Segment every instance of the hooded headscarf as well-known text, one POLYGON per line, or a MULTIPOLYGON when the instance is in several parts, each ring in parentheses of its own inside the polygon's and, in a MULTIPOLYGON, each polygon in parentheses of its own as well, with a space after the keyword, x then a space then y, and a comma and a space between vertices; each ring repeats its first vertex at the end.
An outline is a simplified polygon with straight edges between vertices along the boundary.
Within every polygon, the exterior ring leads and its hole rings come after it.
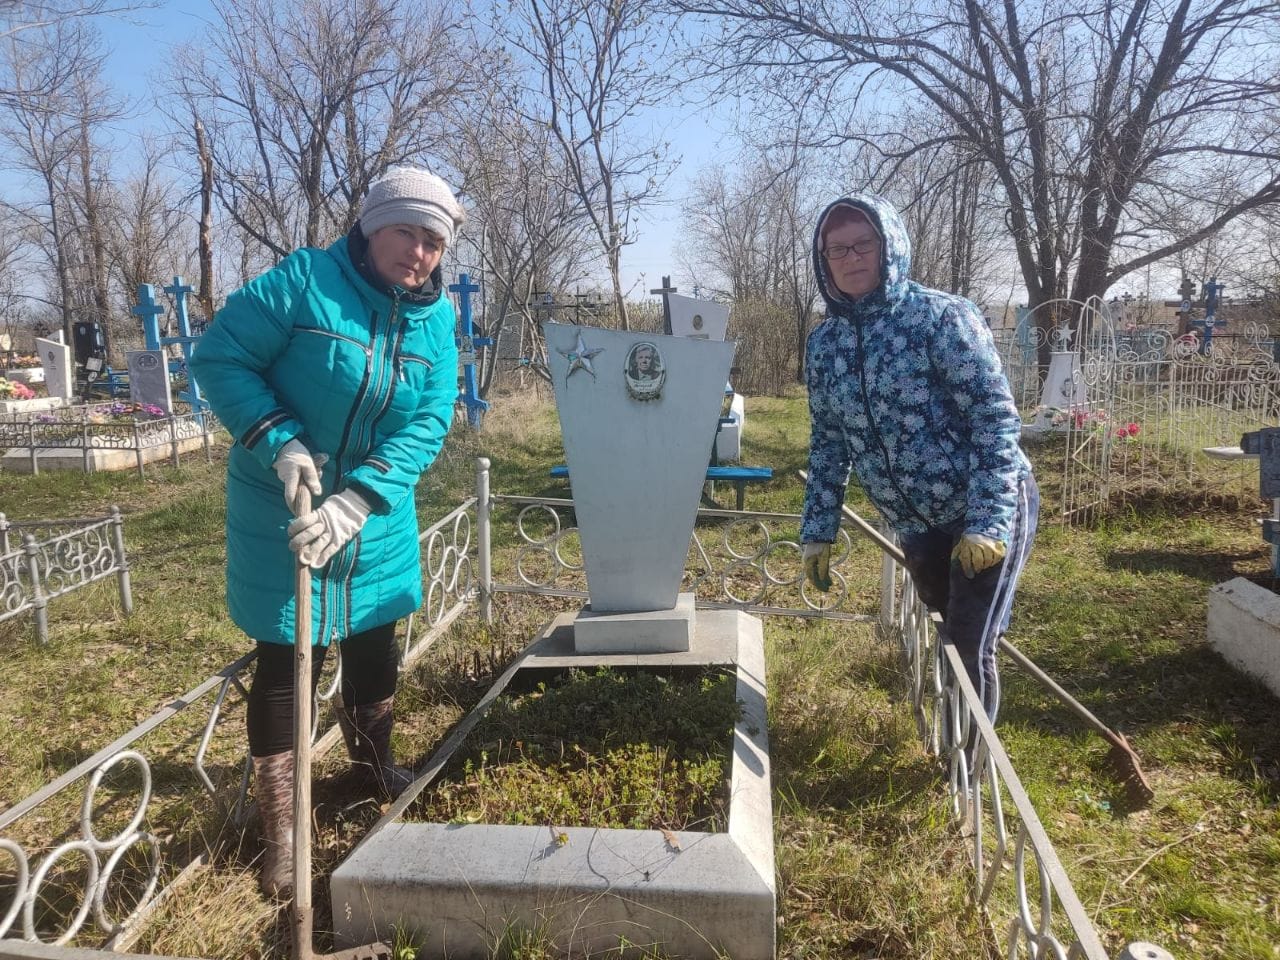
POLYGON ((887 200, 874 195, 862 194, 836 200, 825 209, 818 219, 813 241, 813 261, 819 289, 826 303, 829 315, 857 319, 866 318, 884 309, 890 309, 902 300, 910 289, 909 275, 911 258, 911 244, 904 225, 895 208, 887 200), (836 208, 843 206, 861 212, 880 236, 880 285, 874 290, 855 300, 839 290, 831 277, 822 249, 822 234, 828 218, 836 208))

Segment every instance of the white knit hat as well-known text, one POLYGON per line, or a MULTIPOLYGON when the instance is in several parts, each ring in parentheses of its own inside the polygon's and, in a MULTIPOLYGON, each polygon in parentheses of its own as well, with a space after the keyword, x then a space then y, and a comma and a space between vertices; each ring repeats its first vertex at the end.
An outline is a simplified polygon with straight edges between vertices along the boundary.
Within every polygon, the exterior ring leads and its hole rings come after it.
POLYGON ((444 180, 428 171, 414 167, 403 166, 391 168, 371 184, 361 207, 359 223, 366 238, 383 227, 395 224, 407 224, 420 226, 443 237, 447 247, 453 244, 455 230, 465 221, 465 213, 444 180))

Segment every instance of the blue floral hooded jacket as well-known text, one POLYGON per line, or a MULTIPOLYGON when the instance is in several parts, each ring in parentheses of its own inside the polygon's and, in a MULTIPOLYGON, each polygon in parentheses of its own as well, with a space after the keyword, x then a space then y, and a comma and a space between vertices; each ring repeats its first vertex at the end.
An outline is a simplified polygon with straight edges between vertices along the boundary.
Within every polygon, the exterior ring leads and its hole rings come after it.
POLYGON ((884 199, 866 195, 840 199, 824 209, 814 233, 813 256, 819 287, 827 305, 827 317, 809 335, 805 368, 811 419, 809 466, 801 533, 803 542, 834 542, 851 467, 869 498, 900 535, 941 528, 953 534, 978 533, 1007 543, 1020 481, 1031 469, 1019 445, 1021 423, 987 325, 977 308, 965 298, 925 288, 909 279, 910 243, 897 211, 884 199), (879 288, 855 300, 847 297, 833 283, 820 248, 822 225, 833 208, 844 203, 864 212, 882 236, 879 288))

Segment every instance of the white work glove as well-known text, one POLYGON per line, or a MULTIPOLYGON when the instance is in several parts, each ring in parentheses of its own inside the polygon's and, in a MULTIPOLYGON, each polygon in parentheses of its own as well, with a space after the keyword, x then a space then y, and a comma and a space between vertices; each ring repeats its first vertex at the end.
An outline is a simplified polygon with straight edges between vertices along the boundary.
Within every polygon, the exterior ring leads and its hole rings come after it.
POLYGON ((804 574, 810 583, 818 590, 822 592, 827 592, 831 589, 832 583, 829 569, 832 543, 809 542, 802 545, 802 553, 804 574))
POLYGON ((319 496, 322 492, 319 471, 328 460, 328 455, 323 453, 313 455, 299 440, 291 439, 282 446, 273 464, 274 469, 284 486, 284 497, 287 507, 293 512, 299 484, 305 485, 311 492, 313 496, 319 496))
POLYGON ((355 490, 347 490, 330 496, 320 507, 291 522, 288 527, 289 549, 298 555, 299 562, 318 570, 344 546, 360 532, 371 511, 370 505, 355 490))
POLYGON ((1000 562, 1005 556, 1007 549, 1005 543, 980 534, 966 532, 952 551, 952 560, 959 563, 966 578, 972 579, 979 573, 1000 562))

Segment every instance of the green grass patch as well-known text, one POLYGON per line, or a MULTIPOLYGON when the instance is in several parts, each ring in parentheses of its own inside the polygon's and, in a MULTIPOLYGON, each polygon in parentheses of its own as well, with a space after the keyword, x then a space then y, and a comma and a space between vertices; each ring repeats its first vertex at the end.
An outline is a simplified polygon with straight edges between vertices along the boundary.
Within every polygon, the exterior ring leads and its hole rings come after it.
POLYGON ((740 713, 733 674, 721 671, 664 674, 603 668, 592 671, 575 670, 539 683, 529 692, 508 694, 496 700, 414 817, 430 821, 614 828, 722 831, 727 821, 727 792, 733 729, 740 713))

